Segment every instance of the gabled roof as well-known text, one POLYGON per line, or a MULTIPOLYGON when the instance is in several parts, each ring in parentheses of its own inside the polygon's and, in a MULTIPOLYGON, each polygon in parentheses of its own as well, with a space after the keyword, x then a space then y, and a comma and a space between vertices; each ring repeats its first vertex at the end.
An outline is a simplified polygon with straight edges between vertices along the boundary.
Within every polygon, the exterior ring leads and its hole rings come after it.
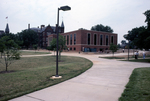
MULTIPOLYGON (((49 25, 48 26, 40 28, 34 28, 36 27, 30 28, 30 29, 36 32, 38 32, 42 33, 44 30, 45 32, 45 30, 49 25)), ((56 29, 56 27, 52 26, 51 26, 50 26, 52 29, 54 33, 56 29)))
POLYGON ((32 30, 36 32, 41 32, 41 29, 39 28, 29 28, 32 30))

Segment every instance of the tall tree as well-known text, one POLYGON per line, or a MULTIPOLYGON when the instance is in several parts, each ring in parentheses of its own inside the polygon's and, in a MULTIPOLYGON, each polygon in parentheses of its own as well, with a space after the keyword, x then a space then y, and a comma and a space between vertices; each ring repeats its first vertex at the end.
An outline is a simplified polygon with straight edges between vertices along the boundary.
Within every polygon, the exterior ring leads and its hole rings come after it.
POLYGON ((3 42, 4 46, 3 50, 4 62, 3 62, 1 58, 0 63, 4 64, 6 68, 6 73, 8 70, 8 66, 12 64, 14 60, 20 59, 20 53, 18 51, 18 45, 13 41, 15 40, 11 40, 8 36, 3 36, 0 40, 1 41, 3 42))
POLYGON ((36 45, 33 45, 33 47, 35 51, 35 53, 38 47, 37 43, 36 45))
POLYGON ((116 44, 115 46, 112 42, 110 45, 110 48, 109 48, 112 52, 114 57, 114 51, 115 53, 118 49, 116 44))
POLYGON ((31 48, 34 44, 38 44, 38 37, 37 33, 31 30, 23 30, 22 32, 18 33, 18 39, 19 41, 23 41, 23 44, 22 44, 27 50, 30 46, 31 48))
POLYGON ((23 42, 22 40, 19 40, 18 32, 17 34, 9 33, 3 33, 1 36, 1 37, 6 36, 8 36, 10 39, 16 41, 14 42, 20 46, 22 46, 23 42))
POLYGON ((2 59, 2 55, 4 51, 5 45, 3 40, 2 39, 1 37, 0 42, 0 47, 1 57, 2 59))
POLYGON ((131 43, 131 44, 136 46, 137 48, 144 49, 142 48, 146 49, 150 49, 150 10, 148 10, 143 14, 147 17, 146 18, 145 22, 147 22, 147 26, 146 27, 142 26, 138 28, 134 28, 130 31, 128 31, 128 34, 124 35, 124 38, 132 42, 131 43))
MULTIPOLYGON (((61 56, 62 49, 63 51, 67 46, 66 47, 66 42, 65 38, 61 35, 59 33, 59 40, 58 38, 59 42, 59 47, 58 45, 59 52, 60 58, 61 56)), ((56 38, 53 38, 51 42, 50 41, 50 46, 52 50, 55 50, 57 48, 56 44, 57 46, 57 42, 56 38)))
POLYGON ((112 34, 113 30, 110 26, 105 26, 101 24, 97 24, 99 25, 92 26, 91 30, 98 31, 111 32, 112 34))
POLYGON ((149 31, 150 29, 150 10, 148 10, 143 14, 146 16, 146 20, 145 21, 147 24, 149 31))
POLYGON ((142 26, 140 27, 138 29, 138 27, 131 29, 133 30, 128 31, 128 34, 125 34, 124 37, 125 39, 131 41, 131 42, 135 40, 135 38, 138 38, 138 35, 142 32, 146 30, 146 27, 142 26))

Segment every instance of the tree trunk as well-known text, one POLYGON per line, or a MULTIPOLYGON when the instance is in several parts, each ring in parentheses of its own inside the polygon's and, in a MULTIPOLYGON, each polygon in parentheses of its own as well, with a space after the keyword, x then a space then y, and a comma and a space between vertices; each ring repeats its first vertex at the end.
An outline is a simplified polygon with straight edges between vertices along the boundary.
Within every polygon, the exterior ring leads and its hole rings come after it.
POLYGON ((61 61, 61 52, 59 50, 59 61, 61 61))
POLYGON ((8 64, 6 62, 6 73, 7 71, 8 64))

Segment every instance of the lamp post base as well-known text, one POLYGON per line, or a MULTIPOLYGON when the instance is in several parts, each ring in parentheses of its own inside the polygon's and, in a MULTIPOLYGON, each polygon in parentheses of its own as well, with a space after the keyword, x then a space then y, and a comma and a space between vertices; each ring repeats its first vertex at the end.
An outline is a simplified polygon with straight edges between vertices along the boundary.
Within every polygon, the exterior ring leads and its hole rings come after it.
POLYGON ((61 76, 55 75, 57 76, 53 76, 49 78, 51 79, 61 79, 63 77, 61 76))

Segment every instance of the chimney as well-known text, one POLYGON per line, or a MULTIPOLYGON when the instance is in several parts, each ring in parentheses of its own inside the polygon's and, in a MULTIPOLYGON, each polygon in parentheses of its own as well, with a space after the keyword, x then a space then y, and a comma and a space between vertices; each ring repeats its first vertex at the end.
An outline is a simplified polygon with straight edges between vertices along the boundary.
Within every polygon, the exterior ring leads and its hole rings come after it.
POLYGON ((30 29, 30 24, 28 24, 28 29, 30 29))
POLYGON ((41 25, 41 29, 45 27, 45 25, 41 25))

